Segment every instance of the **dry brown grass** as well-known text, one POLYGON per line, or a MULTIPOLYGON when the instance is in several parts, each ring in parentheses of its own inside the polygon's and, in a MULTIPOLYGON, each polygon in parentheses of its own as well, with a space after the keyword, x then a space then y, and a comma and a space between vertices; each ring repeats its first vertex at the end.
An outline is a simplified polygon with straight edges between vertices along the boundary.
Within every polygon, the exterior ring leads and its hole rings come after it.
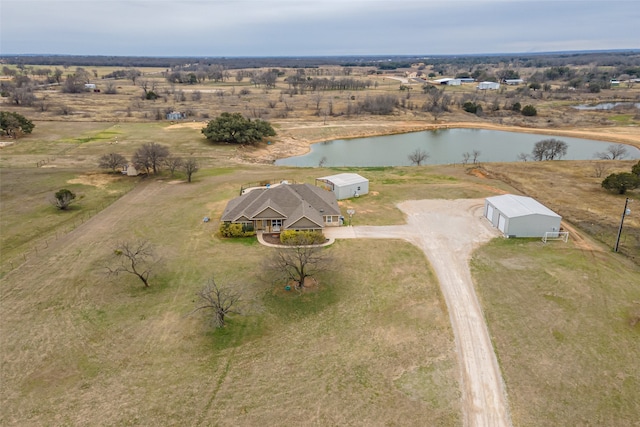
MULTIPOLYGON (((256 280, 257 267, 266 249, 253 244, 223 242, 214 237, 214 223, 202 224, 203 215, 215 219, 243 184, 274 178, 312 182, 309 170, 260 165, 276 157, 306 150, 310 143, 330 139, 419 130, 434 125, 429 114, 407 109, 388 117, 323 117, 315 114, 313 95, 282 97, 283 82, 269 92, 245 83, 205 84, 189 88, 203 91, 202 102, 175 102, 169 85, 153 74, 167 100, 142 101, 140 88, 123 79, 116 95, 96 94, 68 95, 49 92, 50 110, 15 109, 37 121, 36 133, 2 150, 2 295, 2 384, 0 425, 89 425, 216 424, 425 425, 457 425, 460 421, 455 353, 445 308, 432 273, 418 250, 402 242, 341 242, 330 249, 343 264, 337 273, 321 277, 321 291, 313 295, 290 295, 256 280), (203 166, 192 186, 169 178, 137 187, 114 205, 111 190, 124 195, 131 181, 106 183, 92 176, 98 156, 113 149, 130 156, 140 144, 151 141, 167 144, 175 154, 198 157, 203 166), (273 145, 251 148, 205 144, 197 122, 174 124, 154 120, 156 109, 192 109, 201 123, 222 111, 236 111, 274 121, 279 134, 273 145), (118 239, 149 235, 166 260, 149 292, 143 292, 133 280, 109 281, 100 273, 118 239), (250 315, 233 319, 228 333, 210 333, 203 319, 185 316, 193 307, 194 294, 214 271, 221 281, 237 282, 246 296, 250 315), (54 216, 42 199, 46 193, 64 184, 77 186, 86 195, 79 205, 91 212, 68 228, 67 217, 54 216), (69 107, 72 115, 59 115, 61 105, 69 107), (249 87, 252 93, 238 97, 240 87, 249 87), (46 159, 48 168, 35 168, 35 163, 46 159), (224 97, 208 91, 226 90, 224 97)), ((580 358, 567 388, 560 382, 567 370, 553 369, 557 356, 546 331, 557 341, 583 326, 604 337, 608 327, 597 329, 614 313, 627 328, 634 317, 635 294, 623 304, 630 291, 621 284, 637 279, 636 266, 613 260, 606 252, 622 207, 620 197, 602 191, 589 162, 546 162, 542 163, 484 165, 489 174, 470 174, 462 167, 395 168, 365 171, 373 183, 370 196, 344 203, 357 209, 356 224, 390 224, 404 220, 393 203, 409 198, 451 198, 480 197, 517 189, 542 201, 577 226, 606 242, 605 250, 587 253, 566 251, 558 262, 537 251, 501 246, 489 250, 486 276, 478 275, 480 284, 493 283, 493 291, 481 292, 512 401, 515 420, 524 424, 566 425, 570 423, 631 424, 639 410, 627 398, 637 384, 637 372, 622 370, 635 361, 624 352, 637 344, 637 336, 617 329, 620 345, 604 344, 590 335, 575 341, 562 360, 580 358), (565 288, 514 297, 512 281, 532 279, 545 284, 566 283, 565 288), (594 342, 615 356, 603 373, 602 358, 583 355, 594 342), (540 301, 562 302, 569 291, 573 311, 554 310, 552 318, 540 301), (615 298, 587 287, 595 276, 604 291, 616 284, 615 298), (612 397, 598 400, 598 411, 587 411, 602 389, 612 397), (533 329, 544 337, 524 342, 533 329), (515 318, 500 311, 506 306, 516 309, 515 318), (604 380, 595 384, 580 381, 580 376, 604 380), (603 301, 595 310, 586 300, 603 301), (610 264, 624 269, 615 275, 610 264)), ((458 112, 441 117, 440 126, 526 126, 522 130, 640 144, 635 127, 611 127, 615 113, 583 113, 541 98, 538 118, 528 119, 503 113, 481 118, 458 112)), ((380 83, 369 91, 326 93, 321 102, 341 112, 353 96, 398 92, 399 81, 361 74, 380 83)), ((630 257, 637 257, 638 222, 628 217, 621 249, 630 257)), ((621 90, 600 93, 600 100, 617 97, 621 90)), ((424 100, 416 87, 411 98, 418 105, 424 100)), ((630 162, 611 162, 617 168, 629 167, 630 162)), ((486 103, 498 94, 483 94, 486 103)))
MULTIPOLYGON (((489 163, 484 166, 494 177, 509 184, 522 193, 535 198, 562 216, 564 220, 597 239, 608 248, 614 247, 626 196, 632 200, 630 207, 640 203, 640 196, 637 190, 624 195, 615 194, 602 189, 601 182, 609 173, 628 172, 637 161, 553 161, 547 162, 508 163, 489 163), (607 171, 599 178, 594 167, 598 164, 607 166, 607 171)), ((638 215, 626 216, 619 250, 637 262, 640 262, 640 220, 638 215)))
MULTIPOLYGON (((219 217, 226 201, 238 193, 240 185, 275 173, 272 167, 259 166, 228 172, 221 170, 202 175, 193 184, 147 181, 73 230, 53 240, 2 277, 2 425, 47 424, 137 425, 189 423, 195 425, 315 424, 388 425, 422 425, 425 417, 440 425, 458 425, 460 418, 459 396, 453 339, 444 304, 434 277, 420 251, 404 242, 340 242, 329 249, 339 262, 336 271, 319 277, 319 292, 308 294, 288 293, 261 280, 258 266, 269 250, 256 244, 223 241, 214 237, 216 224, 202 222, 202 216, 219 217), (102 273, 118 240, 148 236, 164 259, 147 292, 135 279, 124 276, 112 281, 102 273), (211 333, 205 318, 187 315, 194 307, 194 294, 214 272, 221 283, 235 284, 243 295, 245 316, 232 319, 227 331, 211 333)), ((54 176, 61 172, 53 168, 41 171, 54 176)), ((99 184, 77 175, 84 185, 99 184)), ((21 213, 27 218, 36 203, 21 213)), ((18 199, 31 191, 26 185, 18 199)), ((4 175, 4 182, 20 175, 4 175)))

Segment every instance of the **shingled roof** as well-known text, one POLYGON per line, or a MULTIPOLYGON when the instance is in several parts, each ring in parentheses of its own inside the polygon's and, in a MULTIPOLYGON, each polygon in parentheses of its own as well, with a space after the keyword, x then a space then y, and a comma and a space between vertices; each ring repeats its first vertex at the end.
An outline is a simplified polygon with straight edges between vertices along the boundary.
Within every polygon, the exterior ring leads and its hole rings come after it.
POLYGON ((324 224, 323 215, 340 215, 340 210, 334 194, 321 188, 308 184, 284 184, 276 187, 254 189, 237 198, 230 201, 224 211, 221 220, 225 222, 240 222, 248 220, 269 219, 283 219, 283 228, 287 228, 304 217, 321 226, 324 224))

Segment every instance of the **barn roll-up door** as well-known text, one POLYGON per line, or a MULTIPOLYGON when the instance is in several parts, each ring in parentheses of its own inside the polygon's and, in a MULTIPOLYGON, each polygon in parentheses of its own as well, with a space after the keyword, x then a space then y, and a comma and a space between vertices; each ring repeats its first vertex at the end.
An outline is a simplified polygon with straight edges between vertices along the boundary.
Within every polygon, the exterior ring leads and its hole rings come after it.
POLYGON ((498 224, 498 228, 501 232, 505 233, 506 222, 506 218, 503 215, 499 214, 498 224))
POLYGON ((494 207, 490 204, 488 204, 487 207, 486 216, 489 221, 493 224, 493 219, 494 207))

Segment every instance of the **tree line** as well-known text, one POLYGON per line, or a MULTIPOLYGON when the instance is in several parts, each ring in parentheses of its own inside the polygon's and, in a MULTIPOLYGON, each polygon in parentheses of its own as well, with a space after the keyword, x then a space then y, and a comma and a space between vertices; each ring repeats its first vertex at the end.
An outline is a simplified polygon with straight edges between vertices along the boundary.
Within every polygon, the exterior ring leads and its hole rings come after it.
POLYGON ((153 142, 144 144, 135 151, 130 162, 124 156, 118 153, 113 152, 102 155, 99 159, 98 163, 99 167, 110 170, 115 173, 120 168, 126 168, 131 164, 139 171, 143 171, 148 174, 152 172, 156 175, 162 168, 166 167, 172 175, 178 170, 182 170, 185 174, 188 182, 192 182, 192 177, 199 169, 198 163, 196 159, 191 157, 185 159, 170 155, 169 147, 153 142))

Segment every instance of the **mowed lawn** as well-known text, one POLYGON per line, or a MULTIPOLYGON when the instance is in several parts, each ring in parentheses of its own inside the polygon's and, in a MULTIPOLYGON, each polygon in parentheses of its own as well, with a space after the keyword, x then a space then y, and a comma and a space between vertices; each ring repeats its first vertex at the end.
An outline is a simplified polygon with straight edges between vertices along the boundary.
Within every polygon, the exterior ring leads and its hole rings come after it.
MULTIPOLYGON (((242 169, 207 169, 196 175, 196 182, 189 184, 170 179, 142 181, 126 194, 66 233, 60 232, 18 267, 4 270, 1 287, 2 425, 426 425, 459 425, 461 419, 457 361, 447 311, 434 276, 422 252, 402 241, 343 241, 326 250, 337 260, 333 269, 319 276, 319 288, 301 294, 264 280, 262 263, 272 250, 248 240, 228 241, 215 237, 217 221, 227 200, 237 195, 240 185, 270 174, 258 167, 242 169), (113 250, 117 242, 149 238, 161 259, 147 291, 133 276, 106 277, 104 268, 114 262, 113 250), (243 295, 242 316, 232 317, 226 330, 214 331, 202 313, 190 314, 195 306, 196 294, 213 275, 219 283, 235 288, 243 295), (215 221, 204 223, 203 216, 210 216, 215 221)), ((14 197, 34 201, 16 214, 32 219, 48 208, 26 185, 14 197)), ((78 208, 104 196, 103 191, 87 191, 78 208)), ((3 174, 3 188, 7 179, 21 174, 3 174)), ((74 177, 65 175, 54 182, 62 183, 74 177)), ((51 174, 70 173, 51 169, 51 174)))

